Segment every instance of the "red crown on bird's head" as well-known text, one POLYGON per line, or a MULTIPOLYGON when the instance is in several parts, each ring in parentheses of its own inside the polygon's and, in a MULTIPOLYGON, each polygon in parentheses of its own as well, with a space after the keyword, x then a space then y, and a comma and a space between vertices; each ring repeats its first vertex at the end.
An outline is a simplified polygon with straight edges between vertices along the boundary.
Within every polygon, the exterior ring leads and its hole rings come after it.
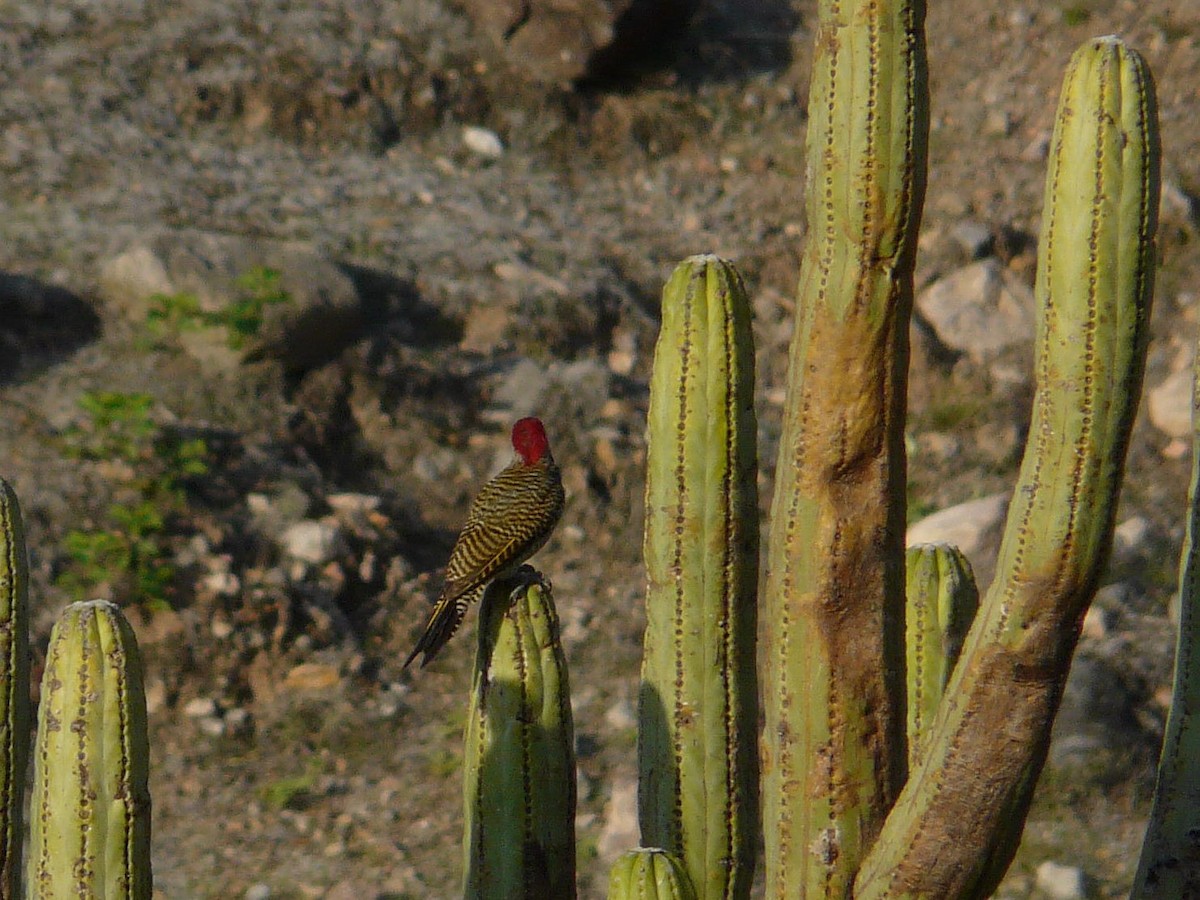
POLYGON ((537 417, 526 417, 517 421, 512 428, 512 443, 515 450, 522 459, 525 465, 533 465, 549 454, 549 443, 542 422, 537 417))

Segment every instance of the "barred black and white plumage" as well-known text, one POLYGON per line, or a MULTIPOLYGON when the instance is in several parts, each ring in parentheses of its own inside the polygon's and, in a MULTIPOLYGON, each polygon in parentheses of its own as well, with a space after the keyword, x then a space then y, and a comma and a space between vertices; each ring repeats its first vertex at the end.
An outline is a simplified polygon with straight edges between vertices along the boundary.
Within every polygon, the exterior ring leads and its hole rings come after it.
POLYGON ((445 583, 420 639, 404 665, 408 666, 418 654, 423 654, 422 667, 430 662, 459 627, 469 606, 478 600, 489 582, 512 573, 546 543, 561 515, 565 499, 559 470, 552 457, 542 423, 536 418, 524 418, 514 425, 511 439, 519 457, 483 487, 471 506, 466 523, 458 537, 446 568, 445 583))

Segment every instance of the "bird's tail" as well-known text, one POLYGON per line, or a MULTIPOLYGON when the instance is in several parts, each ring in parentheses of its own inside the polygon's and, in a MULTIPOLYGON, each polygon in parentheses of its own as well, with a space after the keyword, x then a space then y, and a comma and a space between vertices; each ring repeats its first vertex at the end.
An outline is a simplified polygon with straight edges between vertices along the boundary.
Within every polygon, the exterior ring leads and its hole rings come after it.
POLYGON ((425 653, 421 663, 422 668, 432 661, 460 626, 471 600, 471 595, 455 597, 441 597, 436 603, 423 632, 415 647, 404 663, 404 669, 420 654, 425 653))

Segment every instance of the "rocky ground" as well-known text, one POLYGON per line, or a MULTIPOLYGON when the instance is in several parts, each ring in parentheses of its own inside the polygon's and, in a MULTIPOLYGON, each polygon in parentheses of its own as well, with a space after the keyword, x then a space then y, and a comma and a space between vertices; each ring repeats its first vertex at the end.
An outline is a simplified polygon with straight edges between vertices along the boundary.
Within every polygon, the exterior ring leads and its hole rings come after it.
MULTIPOLYGON (((506 424, 532 411, 545 418, 571 496, 562 525, 537 560, 554 582, 571 669, 579 762, 581 894, 600 897, 607 862, 628 843, 642 610, 639 561, 644 419, 660 288, 673 263, 693 252, 717 252, 738 262, 755 303, 763 503, 769 496, 802 227, 804 113, 815 3, 706 1, 694 22, 655 52, 587 46, 531 57, 549 36, 505 54, 503 4, 405 0, 381 4, 276 2, 247 11, 211 0, 63 3, 0 6, 0 472, 15 484, 28 517, 39 659, 55 613, 76 596, 109 595, 127 605, 148 659, 157 893, 165 898, 454 897, 460 875, 460 748, 474 627, 423 672, 400 671, 473 490, 508 458, 506 424)), ((1132 878, 1169 691, 1173 583, 1187 491, 1186 380, 1196 334, 1200 160, 1200 8, 1164 0, 1005 4, 930 3, 928 23, 933 115, 910 400, 910 521, 977 499, 951 523, 982 573, 989 571, 1003 494, 1012 487, 1029 410, 1028 311, 1046 151, 1059 81, 1071 50, 1088 37, 1116 31, 1145 53, 1158 79, 1165 156, 1160 264, 1144 412, 1135 431, 1114 559, 1084 633, 1049 763, 1004 897, 1122 896, 1132 878), (946 317, 956 299, 972 316, 946 317)))

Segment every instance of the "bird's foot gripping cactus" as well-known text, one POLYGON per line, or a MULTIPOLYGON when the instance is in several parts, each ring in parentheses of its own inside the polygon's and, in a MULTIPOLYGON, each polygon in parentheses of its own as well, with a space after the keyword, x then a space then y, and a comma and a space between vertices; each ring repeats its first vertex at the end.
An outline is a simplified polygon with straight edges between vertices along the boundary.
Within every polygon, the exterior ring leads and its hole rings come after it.
POLYGON ((548 589, 538 574, 527 566, 513 578, 494 581, 484 595, 466 738, 464 769, 465 831, 464 839, 465 875, 464 897, 470 900, 569 900, 575 896, 575 772, 572 723, 566 664, 558 637, 558 618, 548 589))
POLYGON ((31 800, 31 845, 27 861, 28 894, 46 900, 86 897, 104 900, 149 900, 151 893, 150 840, 149 754, 140 657, 133 631, 115 605, 102 600, 71 604, 52 631, 42 683, 34 761, 34 784, 31 800))

